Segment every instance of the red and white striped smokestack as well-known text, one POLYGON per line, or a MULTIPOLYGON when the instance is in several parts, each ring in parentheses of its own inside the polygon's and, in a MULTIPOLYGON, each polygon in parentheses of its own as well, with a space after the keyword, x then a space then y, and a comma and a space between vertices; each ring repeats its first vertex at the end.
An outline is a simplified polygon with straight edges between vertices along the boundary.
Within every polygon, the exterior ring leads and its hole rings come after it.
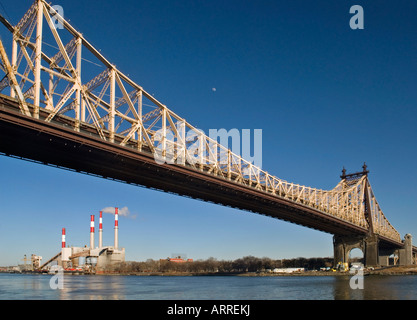
POLYGON ((94 215, 91 215, 90 230, 90 249, 94 249, 94 215))
POLYGON ((62 248, 65 248, 66 246, 66 241, 65 237, 66 233, 65 232, 65 228, 62 228, 62 248))
POLYGON ((102 211, 100 211, 99 224, 99 248, 102 248, 103 243, 102 242, 102 211))
POLYGON ((114 241, 114 248, 117 249, 118 249, 118 209, 116 206, 115 211, 115 224, 114 241))

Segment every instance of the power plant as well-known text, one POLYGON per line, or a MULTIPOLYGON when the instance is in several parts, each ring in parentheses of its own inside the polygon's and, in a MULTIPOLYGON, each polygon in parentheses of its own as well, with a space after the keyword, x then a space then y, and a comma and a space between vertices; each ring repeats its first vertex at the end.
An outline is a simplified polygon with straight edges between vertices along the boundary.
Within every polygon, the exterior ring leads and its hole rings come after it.
POLYGON ((67 247, 66 242, 66 229, 62 227, 61 251, 56 255, 40 266, 38 270, 45 270, 48 264, 57 261, 57 265, 66 271, 73 272, 102 273, 105 271, 112 271, 115 265, 125 261, 125 248, 119 248, 118 241, 118 207, 115 208, 114 241, 114 246, 103 246, 103 235, 102 212, 100 210, 99 225, 99 236, 98 247, 95 246, 95 219, 94 215, 90 215, 90 246, 78 247, 67 247))

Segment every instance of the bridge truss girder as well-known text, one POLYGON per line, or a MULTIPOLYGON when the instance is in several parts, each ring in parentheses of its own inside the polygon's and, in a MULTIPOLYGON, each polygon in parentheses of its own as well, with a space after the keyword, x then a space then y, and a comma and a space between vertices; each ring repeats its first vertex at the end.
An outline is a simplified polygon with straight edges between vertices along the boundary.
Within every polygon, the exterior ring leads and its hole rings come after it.
POLYGON ((177 115, 108 61, 90 42, 44 0, 36 0, 16 26, 12 26, 5 18, 0 16, 0 20, 13 36, 11 60, 3 49, 1 59, 6 81, 0 81, 0 93, 10 88, 10 97, 18 99, 21 113, 29 117, 49 123, 64 123, 76 132, 92 134, 107 142, 134 149, 139 153, 150 153, 156 162, 182 166, 247 187, 329 216, 366 231, 370 229, 374 233, 401 243, 400 235, 385 217, 374 195, 367 176, 363 176, 354 183, 349 183, 343 178, 333 190, 322 190, 288 182, 272 175, 232 152, 177 115), (62 25, 63 29, 56 29, 56 20, 62 25))

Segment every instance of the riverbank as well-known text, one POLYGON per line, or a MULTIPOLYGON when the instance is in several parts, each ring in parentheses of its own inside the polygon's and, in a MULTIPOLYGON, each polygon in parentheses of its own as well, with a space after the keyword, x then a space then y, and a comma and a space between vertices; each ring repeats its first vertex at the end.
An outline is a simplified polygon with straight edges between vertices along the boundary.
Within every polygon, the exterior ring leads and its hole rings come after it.
MULTIPOLYGON (((120 275, 143 276, 229 276, 252 277, 271 277, 280 276, 278 277, 287 276, 350 276, 349 271, 345 272, 335 271, 315 271, 312 270, 308 271, 300 271, 289 273, 261 272, 200 272, 202 273, 194 272, 141 272, 119 273, 101 273, 96 275, 120 275)), ((364 269, 364 276, 373 275, 417 275, 417 266, 411 265, 413 266, 394 266, 372 269, 364 269)))
POLYGON ((260 277, 299 276, 345 276, 349 273, 337 272, 322 272, 304 271, 306 272, 283 273, 261 272, 248 272, 236 273, 232 272, 228 273, 214 272, 209 273, 205 272, 200 273, 180 272, 146 272, 124 273, 98 273, 95 275, 101 275, 105 276, 112 275, 137 276, 164 276, 168 277, 177 276, 209 276, 207 277, 214 276, 249 277, 260 277))
MULTIPOLYGON (((92 273, 76 272, 64 271, 65 275, 99 275, 107 276, 111 275, 130 276, 164 276, 168 277, 179 276, 227 276, 250 277, 269 277, 314 276, 348 276, 352 275, 349 271, 345 272, 335 271, 323 271, 310 270, 306 271, 298 271, 289 273, 269 272, 106 272, 92 273)), ((409 266, 393 266, 371 269, 366 269, 363 271, 365 276, 374 275, 417 275, 417 265, 411 265, 409 266)), ((26 274, 38 274, 42 273, 46 274, 46 272, 28 271, 18 273, 26 274)), ((17 273, 15 272, 1 271, 4 273, 17 273)))
POLYGON ((411 265, 409 266, 393 266, 377 269, 367 271, 368 274, 373 275, 417 275, 417 266, 415 265, 411 265))

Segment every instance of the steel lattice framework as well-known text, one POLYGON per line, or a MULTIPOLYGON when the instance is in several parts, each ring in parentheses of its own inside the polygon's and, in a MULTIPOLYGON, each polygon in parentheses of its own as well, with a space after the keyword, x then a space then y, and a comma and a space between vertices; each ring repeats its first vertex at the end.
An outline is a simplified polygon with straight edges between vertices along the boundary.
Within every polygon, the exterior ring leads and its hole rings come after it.
POLYGON ((101 139, 135 149, 139 152, 151 152, 157 161, 179 164, 214 175, 317 210, 398 242, 402 242, 400 236, 384 215, 376 199, 369 182, 367 174, 358 175, 353 179, 345 175, 333 190, 322 190, 287 182, 267 173, 207 136, 164 105, 109 62, 84 36, 73 27, 49 4, 42 0, 36 0, 18 23, 13 27, 5 18, 0 16, 0 20, 13 35, 12 51, 10 60, 1 42, 1 70, 6 74, 0 84, 0 92, 10 89, 10 96, 19 102, 21 112, 28 116, 48 122, 55 122, 72 126, 74 131, 86 132, 99 136, 101 139), (57 30, 57 23, 64 28, 57 30))

